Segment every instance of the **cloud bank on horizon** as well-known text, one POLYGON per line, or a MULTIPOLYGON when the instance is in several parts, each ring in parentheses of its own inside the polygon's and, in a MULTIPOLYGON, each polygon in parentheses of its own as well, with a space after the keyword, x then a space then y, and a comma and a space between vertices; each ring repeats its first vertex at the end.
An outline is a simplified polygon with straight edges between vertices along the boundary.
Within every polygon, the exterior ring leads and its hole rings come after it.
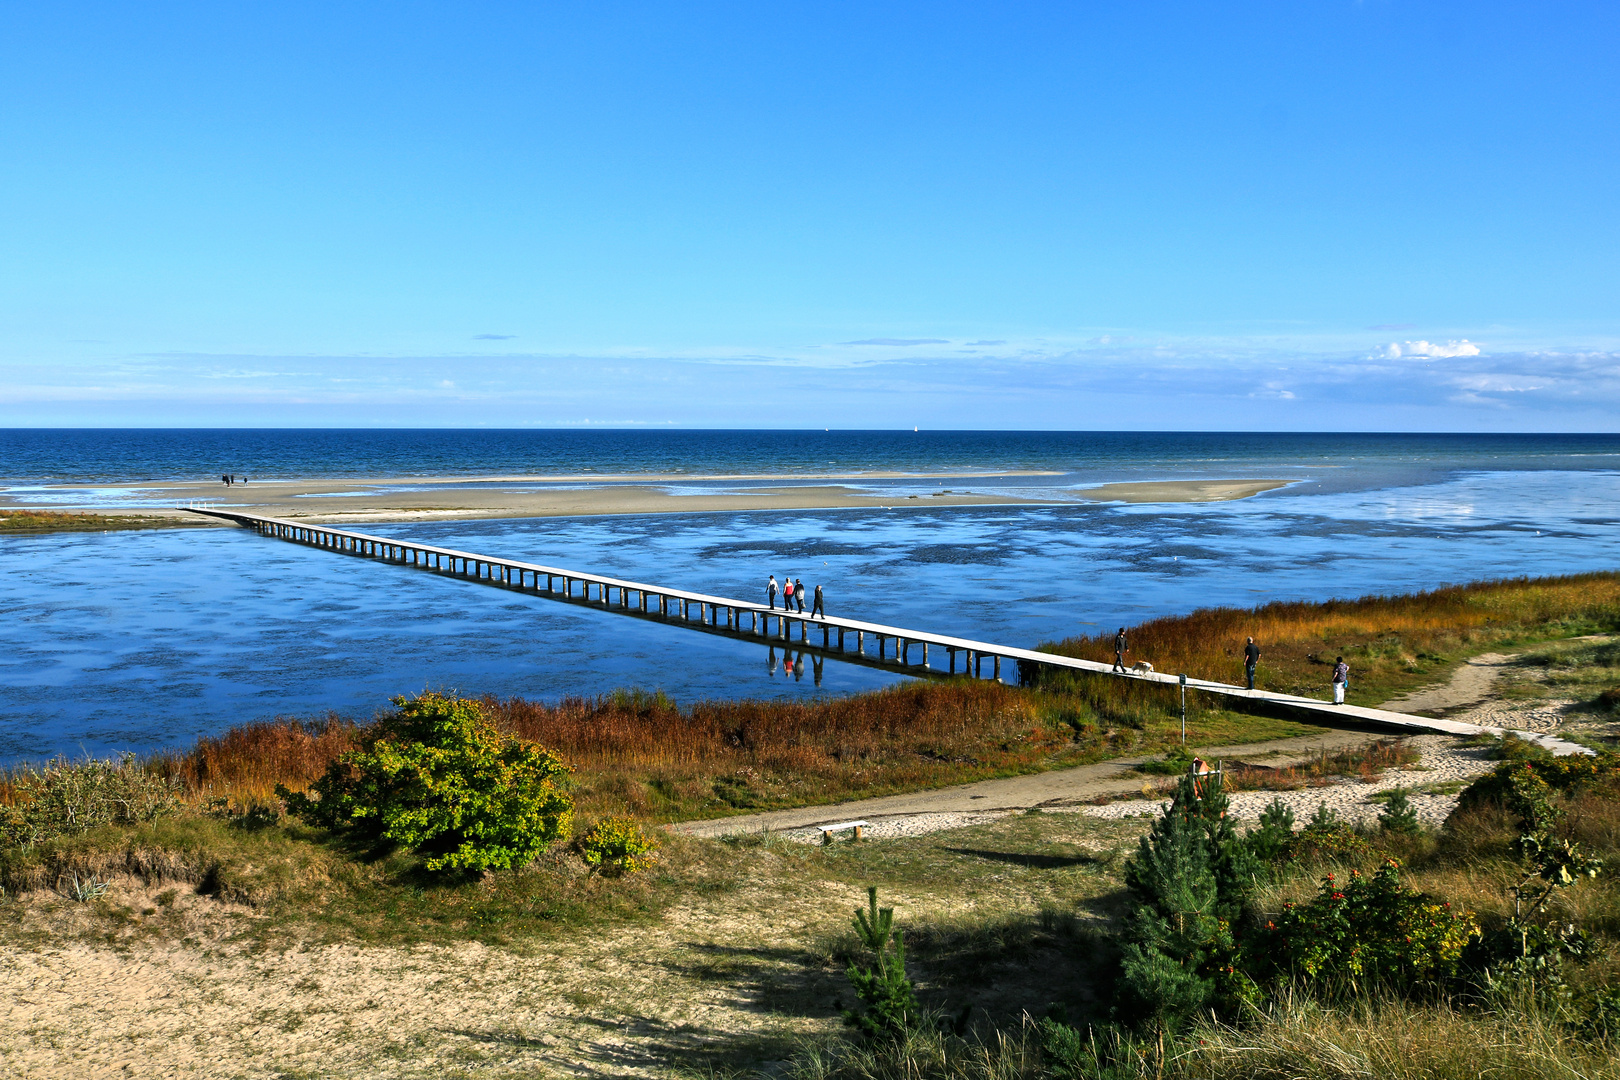
POLYGON ((116 423, 131 415, 148 415, 159 425, 494 426, 660 425, 689 427, 1139 429, 1313 430, 1609 430, 1620 407, 1620 351, 1491 351, 1467 342, 1308 355, 1295 350, 1131 340, 1105 335, 1068 346, 1034 343, 974 347, 966 341, 899 339, 875 350, 865 341, 765 354, 750 352, 614 355, 532 353, 273 357, 189 354, 130 357, 113 363, 17 369, 0 417, 14 424, 116 423))

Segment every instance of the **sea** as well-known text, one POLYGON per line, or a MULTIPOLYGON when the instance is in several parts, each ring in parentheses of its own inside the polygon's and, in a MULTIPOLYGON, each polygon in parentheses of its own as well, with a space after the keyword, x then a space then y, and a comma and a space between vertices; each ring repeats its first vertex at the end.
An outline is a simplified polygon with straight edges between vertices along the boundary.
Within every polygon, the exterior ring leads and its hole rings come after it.
MULTIPOLYGON (((311 482, 314 509, 323 481, 362 479, 401 491, 467 477, 501 490, 650 483, 677 495, 722 492, 769 475, 786 484, 836 482, 893 499, 885 508, 367 523, 364 531, 746 599, 761 599, 768 574, 822 585, 832 613, 1025 647, 1202 607, 1398 593, 1481 579, 1566 573, 1620 567, 1620 435, 595 430, 85 430, 0 430, 0 504, 133 509, 165 504, 153 485, 233 474, 311 482), (1286 486, 1233 502, 1125 504, 1084 501, 1076 492, 1110 482, 1242 478, 1284 480, 1286 486), (944 489, 1042 500, 1029 506, 929 506, 926 496, 944 489)), ((743 697, 800 699, 872 690, 908 676, 783 651, 268 540, 245 530, 207 528, 0 537, 0 762, 176 748, 239 723, 283 716, 371 716, 395 696, 433 689, 551 701, 630 688, 662 690, 680 702, 743 697)))

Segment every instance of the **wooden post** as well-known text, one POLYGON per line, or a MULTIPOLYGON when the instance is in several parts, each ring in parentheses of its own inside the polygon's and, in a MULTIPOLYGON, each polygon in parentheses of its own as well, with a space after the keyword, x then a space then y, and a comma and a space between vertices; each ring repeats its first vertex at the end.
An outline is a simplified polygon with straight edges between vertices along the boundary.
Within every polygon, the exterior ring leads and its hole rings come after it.
POLYGON ((994 669, 993 676, 995 680, 999 682, 1001 678, 1001 674, 1000 670, 1001 664, 1001 659, 999 655, 996 655, 993 659, 994 669))
POLYGON ((922 643, 922 665, 925 669, 929 667, 928 642, 924 641, 922 643))

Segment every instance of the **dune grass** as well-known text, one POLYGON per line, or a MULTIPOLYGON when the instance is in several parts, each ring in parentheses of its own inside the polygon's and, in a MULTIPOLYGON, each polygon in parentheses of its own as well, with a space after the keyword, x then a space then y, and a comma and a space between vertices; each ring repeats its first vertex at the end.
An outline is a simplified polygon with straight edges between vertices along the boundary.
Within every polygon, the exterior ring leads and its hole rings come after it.
MULTIPOLYGON (((1165 750, 1179 741, 1179 719, 1166 701, 1132 705, 1123 717, 1100 713, 1070 695, 969 680, 914 682, 870 693, 807 703, 751 700, 699 702, 684 708, 662 694, 628 691, 549 704, 489 697, 482 702, 501 730, 540 743, 570 762, 579 820, 623 813, 657 823, 877 796, 1165 750)), ((147 767, 183 784, 193 803, 225 798, 241 809, 269 802, 278 783, 300 791, 324 772, 330 762, 358 743, 363 724, 334 714, 312 720, 284 719, 238 726, 218 736, 200 738, 189 751, 157 755, 147 767)), ((1293 721, 1196 708, 1189 718, 1189 737, 1198 745, 1278 739, 1312 730, 1293 721)))
POLYGON ((0 535, 76 531, 99 531, 153 528, 185 527, 204 523, 200 520, 194 521, 155 515, 111 515, 83 512, 63 512, 36 510, 0 510, 0 535))
MULTIPOLYGON (((1342 654, 1353 669, 1349 701, 1375 705, 1396 694, 1434 681, 1452 662, 1486 650, 1620 629, 1620 573, 1601 572, 1559 577, 1478 582, 1407 595, 1367 597, 1321 603, 1277 602, 1250 609, 1212 608, 1146 622, 1130 629, 1128 661, 1149 660, 1158 670, 1233 683, 1242 682, 1244 640, 1251 635, 1262 648, 1258 684, 1261 688, 1324 697, 1335 658, 1342 654)), ((1045 652, 1112 663, 1112 632, 1040 646, 1045 652)), ((1107 694, 1125 693, 1117 681, 1097 680, 1107 694)))

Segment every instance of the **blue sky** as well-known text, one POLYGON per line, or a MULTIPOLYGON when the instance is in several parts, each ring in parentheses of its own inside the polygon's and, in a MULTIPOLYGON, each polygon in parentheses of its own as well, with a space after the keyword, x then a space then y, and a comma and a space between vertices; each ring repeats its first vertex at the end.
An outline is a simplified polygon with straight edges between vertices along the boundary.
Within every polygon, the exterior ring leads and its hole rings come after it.
POLYGON ((1620 428, 1620 8, 1612 4, 1289 0, 1271 3, 991 4, 0 4, 0 425, 458 425, 679 424, 696 426, 1588 430, 1620 428))

